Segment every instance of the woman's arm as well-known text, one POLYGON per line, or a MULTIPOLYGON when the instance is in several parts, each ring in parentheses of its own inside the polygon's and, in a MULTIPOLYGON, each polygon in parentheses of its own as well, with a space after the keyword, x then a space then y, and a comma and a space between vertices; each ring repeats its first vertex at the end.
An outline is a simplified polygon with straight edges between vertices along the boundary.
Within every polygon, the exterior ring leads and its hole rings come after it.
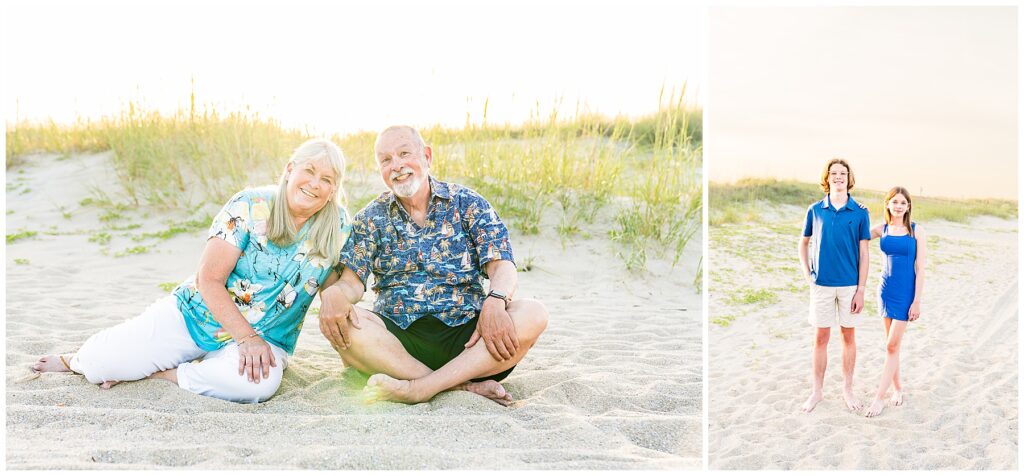
POLYGON ((219 238, 209 238, 202 254, 196 278, 196 287, 216 322, 221 325, 238 344, 240 356, 239 375, 247 373, 250 381, 259 382, 261 368, 263 378, 268 378, 272 366, 277 365, 269 344, 258 335, 240 312, 226 289, 226 281, 241 255, 241 249, 219 238))
POLYGON ((914 230, 917 247, 915 262, 915 272, 916 276, 914 289, 915 293, 909 312, 908 320, 913 321, 920 317, 920 304, 922 300, 924 292, 925 272, 927 256, 927 251, 926 236, 921 226, 917 225, 914 230))

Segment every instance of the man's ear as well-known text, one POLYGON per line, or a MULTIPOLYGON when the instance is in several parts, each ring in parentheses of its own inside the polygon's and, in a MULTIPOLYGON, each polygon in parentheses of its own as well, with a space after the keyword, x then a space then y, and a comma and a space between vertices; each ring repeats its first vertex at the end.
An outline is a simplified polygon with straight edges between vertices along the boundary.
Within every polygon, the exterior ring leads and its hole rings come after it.
POLYGON ((424 146, 423 151, 426 162, 428 166, 429 167, 432 163, 432 150, 430 146, 424 146))

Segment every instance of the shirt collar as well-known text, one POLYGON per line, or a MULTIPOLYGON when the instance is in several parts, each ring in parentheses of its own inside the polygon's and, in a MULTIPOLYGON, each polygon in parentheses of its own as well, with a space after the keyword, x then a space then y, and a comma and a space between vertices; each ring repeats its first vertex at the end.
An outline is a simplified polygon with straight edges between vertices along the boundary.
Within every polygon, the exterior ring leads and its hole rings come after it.
MULTIPOLYGON (((848 199, 846 205, 843 207, 846 208, 853 209, 854 207, 850 204, 854 205, 859 206, 851 194, 848 193, 848 199)), ((827 193, 822 201, 821 208, 826 209, 831 207, 829 196, 827 193)))

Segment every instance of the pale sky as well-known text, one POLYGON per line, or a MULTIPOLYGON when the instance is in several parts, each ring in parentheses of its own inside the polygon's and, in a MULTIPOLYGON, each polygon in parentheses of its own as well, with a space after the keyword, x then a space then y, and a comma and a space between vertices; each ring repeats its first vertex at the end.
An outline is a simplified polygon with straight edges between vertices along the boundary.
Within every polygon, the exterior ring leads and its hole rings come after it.
POLYGON ((5 2, 3 9, 3 104, 6 120, 52 118, 61 122, 119 112, 128 100, 141 100, 147 107, 170 111, 187 105, 192 77, 200 101, 228 111, 247 105, 293 126, 307 126, 317 134, 377 129, 396 122, 423 126, 436 123, 462 126, 468 112, 477 123, 489 98, 488 119, 490 123, 522 122, 538 102, 545 118, 558 97, 570 113, 580 100, 594 113, 639 115, 657 111, 660 86, 680 88, 686 81, 691 102, 699 103, 704 31, 703 10, 663 1, 625 2, 488 2, 484 7, 475 2, 342 2, 32 1, 5 2))
POLYGON ((705 163, 710 181, 731 182, 743 177, 772 177, 816 183, 824 163, 833 156, 850 160, 859 187, 884 191, 898 184, 929 196, 1017 198, 1018 117, 1017 14, 1016 7, 816 7, 812 8, 712 8, 709 12, 709 73, 705 119, 705 163))

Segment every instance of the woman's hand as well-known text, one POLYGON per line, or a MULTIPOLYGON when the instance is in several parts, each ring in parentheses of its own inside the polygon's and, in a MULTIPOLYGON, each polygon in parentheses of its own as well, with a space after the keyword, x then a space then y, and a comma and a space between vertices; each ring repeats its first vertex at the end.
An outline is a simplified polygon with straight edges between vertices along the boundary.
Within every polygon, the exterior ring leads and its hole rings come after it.
POLYGON ((917 320, 920 316, 920 302, 915 300, 912 303, 908 312, 908 321, 913 321, 917 320))
POLYGON ((249 338, 244 338, 240 344, 238 344, 240 361, 239 362, 239 375, 246 375, 250 382, 259 383, 261 378, 261 373, 264 379, 269 378, 270 372, 270 367, 276 367, 276 361, 270 345, 261 336, 257 335, 249 338))

